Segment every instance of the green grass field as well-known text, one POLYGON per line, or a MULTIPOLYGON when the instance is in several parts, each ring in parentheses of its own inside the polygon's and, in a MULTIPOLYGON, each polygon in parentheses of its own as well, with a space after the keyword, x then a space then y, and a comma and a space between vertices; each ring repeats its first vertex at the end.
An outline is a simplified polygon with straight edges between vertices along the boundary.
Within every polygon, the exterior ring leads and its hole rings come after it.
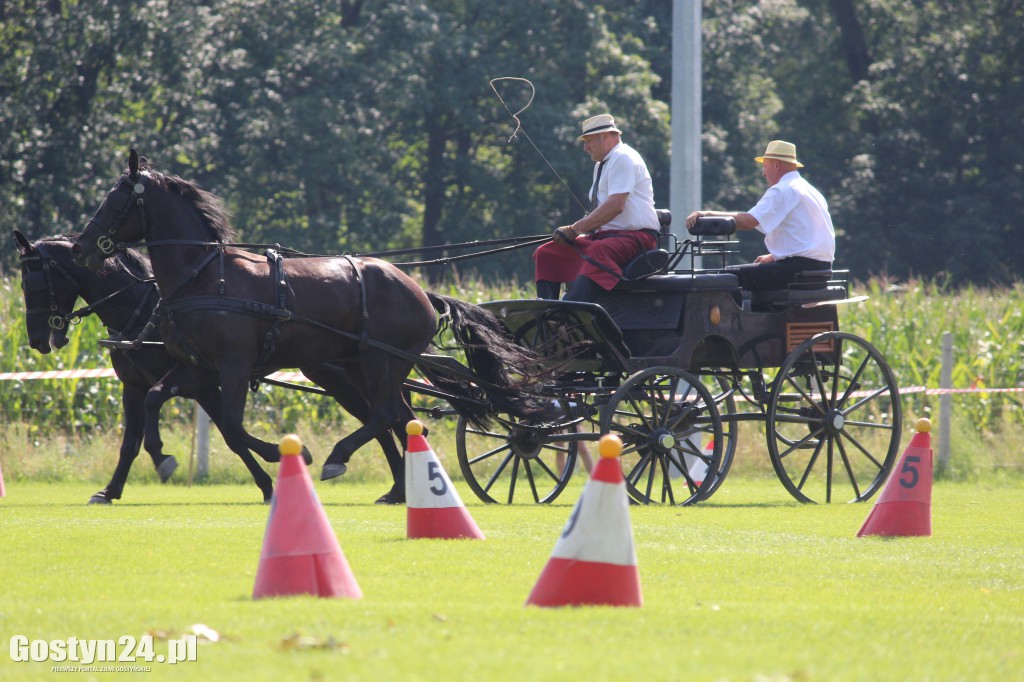
MULTIPOLYGON (((197 660, 172 665, 153 662, 142 680, 353 680, 1010 680, 1024 677, 1024 481, 1017 477, 971 483, 937 482, 932 493, 932 538, 855 538, 872 504, 803 506, 792 501, 774 478, 731 476, 712 500, 692 508, 630 507, 644 600, 642 608, 543 609, 523 606, 572 509, 584 481, 580 475, 553 506, 481 506, 458 480, 461 497, 488 538, 484 541, 406 540, 404 508, 372 505, 385 486, 377 482, 316 483, 317 492, 365 597, 358 601, 306 597, 253 601, 251 595, 269 508, 255 500, 251 485, 168 486, 136 482, 122 501, 108 508, 84 505, 96 486, 82 483, 10 482, 1 506, 0 629, 5 646, 18 634, 31 640, 108 639, 155 634, 154 654, 167 653, 168 642, 202 624, 219 633, 219 642, 198 645, 197 660)), ((51 662, 14 662, 10 653, 0 656, 0 679, 58 679, 51 662)), ((97 672, 68 679, 120 679, 133 676, 97 672)))

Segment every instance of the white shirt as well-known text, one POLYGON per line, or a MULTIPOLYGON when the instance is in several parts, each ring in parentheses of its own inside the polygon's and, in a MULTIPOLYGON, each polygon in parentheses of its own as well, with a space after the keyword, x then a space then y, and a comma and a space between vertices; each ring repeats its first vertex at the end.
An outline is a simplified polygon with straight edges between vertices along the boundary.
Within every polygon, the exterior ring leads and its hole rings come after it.
MULTIPOLYGON (((603 203, 611 195, 625 193, 629 194, 622 212, 611 221, 602 226, 598 231, 611 230, 631 230, 648 229, 659 230, 659 223, 655 209, 652 180, 645 163, 639 153, 621 141, 606 154, 597 189, 598 204, 603 203)), ((600 164, 596 164, 594 170, 594 178, 597 179, 597 171, 600 164)), ((592 183, 591 191, 588 196, 593 194, 594 188, 592 183)))
POLYGON ((826 262, 834 262, 835 250, 835 234, 827 203, 823 196, 795 170, 784 174, 778 182, 767 190, 765 194, 749 212, 758 222, 756 229, 765 235, 765 244, 769 252, 777 259, 799 256, 826 262))

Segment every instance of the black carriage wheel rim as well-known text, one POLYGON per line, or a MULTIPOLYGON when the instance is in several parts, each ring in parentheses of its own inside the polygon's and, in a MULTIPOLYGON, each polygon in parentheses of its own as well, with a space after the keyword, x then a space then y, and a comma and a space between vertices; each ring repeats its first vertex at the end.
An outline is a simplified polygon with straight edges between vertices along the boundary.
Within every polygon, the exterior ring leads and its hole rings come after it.
POLYGON ((578 445, 574 442, 546 441, 535 447, 517 419, 506 415, 498 415, 490 428, 479 429, 460 417, 456 431, 456 442, 459 465, 467 485, 481 501, 492 504, 537 503, 550 503, 563 491, 571 477, 577 461, 578 445), (553 464, 560 456, 565 459, 561 473, 553 464), (527 450, 522 449, 524 445, 531 445, 527 450))
POLYGON ((628 494, 637 502, 681 505, 692 504, 705 498, 716 479, 716 475, 706 475, 700 483, 695 482, 686 466, 679 466, 685 459, 680 453, 684 452, 704 462, 708 471, 719 472, 721 454, 722 424, 714 399, 696 377, 676 368, 667 367, 644 370, 630 377, 616 392, 605 408, 601 421, 602 433, 614 433, 623 439, 623 470, 628 494), (712 455, 707 455, 688 439, 694 435, 715 438, 716 444, 712 455), (688 386, 681 396, 678 392, 682 383, 688 386))
POLYGON ((779 371, 772 391, 766 418, 766 434, 770 458, 780 480, 794 498, 802 502, 832 502, 834 490, 847 486, 853 493, 853 501, 863 501, 870 498, 883 484, 895 461, 899 443, 901 416, 898 390, 893 374, 879 351, 860 337, 844 332, 830 332, 804 342, 787 357, 779 371), (863 440, 872 431, 889 440, 884 457, 877 457, 863 440), (823 476, 824 500, 814 500, 807 486, 814 475, 823 476), (827 341, 833 343, 840 356, 839 362, 827 362, 827 354, 813 349, 827 341), (888 421, 858 419, 874 406, 882 407, 881 413, 888 421), (850 366, 842 355, 843 344, 853 346, 857 361, 850 366), (788 425, 798 426, 804 430, 801 437, 783 435, 780 430, 788 425), (799 383, 794 376, 827 389, 816 393, 799 383), (878 380, 883 386, 858 391, 865 380, 878 380), (814 370, 790 375, 802 360, 814 370), (805 460, 800 460, 801 452, 810 451, 805 460))

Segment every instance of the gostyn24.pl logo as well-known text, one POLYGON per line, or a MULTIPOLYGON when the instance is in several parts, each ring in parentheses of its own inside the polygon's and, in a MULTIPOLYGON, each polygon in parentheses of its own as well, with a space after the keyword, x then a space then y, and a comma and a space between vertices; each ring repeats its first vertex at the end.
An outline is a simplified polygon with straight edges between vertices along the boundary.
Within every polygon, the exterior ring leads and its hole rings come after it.
MULTIPOLYGON (((116 639, 81 639, 74 637, 53 640, 33 639, 23 635, 13 635, 10 640, 10 657, 15 662, 38 662, 71 663, 85 665, 101 663, 161 663, 176 664, 181 662, 197 660, 197 635, 185 635, 180 638, 166 640, 166 652, 157 650, 153 635, 143 635, 137 639, 129 634, 116 639)), ((160 649, 164 649, 162 641, 160 649)))

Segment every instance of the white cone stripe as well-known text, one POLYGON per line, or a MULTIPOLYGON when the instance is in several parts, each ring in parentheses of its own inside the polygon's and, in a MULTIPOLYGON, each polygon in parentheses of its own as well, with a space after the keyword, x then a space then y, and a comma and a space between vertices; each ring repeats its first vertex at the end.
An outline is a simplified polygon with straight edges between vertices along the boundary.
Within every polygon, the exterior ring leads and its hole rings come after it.
MULTIPOLYGON (((676 452, 681 455, 681 461, 687 468, 687 472, 692 480, 697 481, 703 481, 707 475, 708 467, 706 461, 686 450, 677 447, 676 452)), ((714 441, 710 441, 708 447, 702 447, 699 442, 695 447, 700 450, 703 455, 710 457, 714 454, 714 441)), ((672 464, 671 474, 673 478, 679 478, 682 474, 678 466, 674 464, 672 464)))
POLYGON ((623 484, 611 484, 600 481, 589 480, 551 555, 555 558, 623 565, 637 565, 632 528, 628 511, 628 503, 623 484))
POLYGON ((447 508, 464 506, 448 475, 432 450, 418 452, 407 452, 405 458, 405 467, 407 498, 406 505, 411 508, 447 508))

